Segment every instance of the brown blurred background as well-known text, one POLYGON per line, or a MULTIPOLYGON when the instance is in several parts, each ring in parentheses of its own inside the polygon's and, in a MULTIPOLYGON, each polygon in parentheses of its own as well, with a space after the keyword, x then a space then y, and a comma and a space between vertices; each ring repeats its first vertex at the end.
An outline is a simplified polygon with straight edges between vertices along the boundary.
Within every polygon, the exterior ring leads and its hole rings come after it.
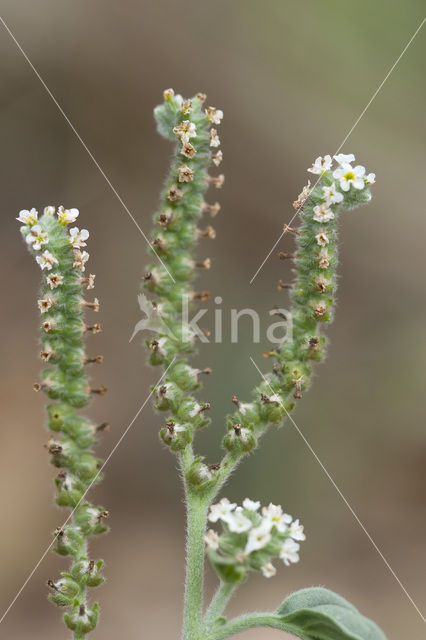
MULTIPOLYGON (((292 214, 291 204, 307 179, 306 169, 317 155, 334 152, 422 19, 422 1, 337 2, 250 0, 181 1, 43 0, 24 2, 2 0, 2 16, 146 233, 150 235, 151 221, 172 148, 157 136, 151 112, 169 85, 186 96, 206 90, 209 103, 225 110, 221 133, 226 183, 219 195, 223 210, 215 221, 217 241, 200 243, 199 257, 211 256, 214 266, 199 285, 223 297, 224 319, 232 308, 255 307, 265 320, 274 303, 287 304, 286 294, 276 291, 276 280, 289 278, 288 268, 273 255, 251 286, 249 281, 292 214)), ((419 607, 425 611, 425 474, 426 452, 424 394, 425 349, 424 162, 424 87, 422 83, 425 33, 419 34, 343 148, 378 176, 371 205, 342 219, 339 303, 327 362, 317 369, 316 382, 295 415, 297 423, 419 607)), ((106 457, 160 374, 147 366, 140 336, 129 345, 129 336, 141 316, 136 298, 147 255, 147 245, 4 28, 0 24, 2 204, 2 355, 0 475, 1 509, 1 611, 6 608, 49 543, 51 531, 65 520, 64 512, 53 505, 53 475, 43 446, 44 398, 31 392, 39 372, 37 292, 41 274, 23 245, 15 218, 20 209, 54 204, 80 208, 80 226, 90 229, 91 272, 96 273, 103 334, 89 339, 88 352, 105 353, 105 364, 93 371, 96 382, 110 388, 106 397, 93 403, 89 415, 112 425, 98 449, 106 457)), ((163 640, 179 637, 183 578, 184 513, 175 460, 158 442, 157 433, 162 419, 147 406, 109 462, 105 480, 91 495, 111 511, 112 534, 92 542, 92 556, 105 558, 108 581, 96 594, 102 604, 102 618, 93 640, 152 638, 163 640)), ((279 503, 304 522, 308 536, 298 565, 281 569, 273 580, 253 576, 229 611, 274 608, 291 589, 320 584, 342 593, 381 625, 390 640, 424 638, 424 623, 291 424, 267 436, 255 457, 245 463, 225 491, 233 499, 252 498, 279 503)), ((248 321, 238 343, 232 345, 225 324, 223 344, 205 346, 197 362, 214 368, 201 397, 212 402, 213 425, 196 444, 214 463, 233 392, 246 399, 259 377, 247 358, 251 355, 265 371, 269 364, 260 357, 268 343, 252 345, 248 321)), ((0 627, 1 638, 47 640, 67 637, 58 611, 46 601, 45 580, 64 569, 64 560, 49 553, 0 627)), ((268 640, 278 634, 259 629, 243 636, 268 640)), ((291 250, 291 237, 278 247, 291 250)))

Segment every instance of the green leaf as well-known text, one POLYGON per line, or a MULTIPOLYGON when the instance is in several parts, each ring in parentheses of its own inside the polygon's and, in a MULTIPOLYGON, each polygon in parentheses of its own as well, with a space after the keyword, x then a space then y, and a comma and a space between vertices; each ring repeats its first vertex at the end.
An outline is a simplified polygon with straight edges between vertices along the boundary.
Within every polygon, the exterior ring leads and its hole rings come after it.
POLYGON ((221 640, 249 629, 264 627, 272 628, 290 633, 304 640, 386 640, 385 636, 375 623, 361 615, 357 609, 343 598, 324 588, 307 588, 294 593, 286 599, 276 612, 270 613, 256 613, 244 615, 230 620, 221 627, 215 627, 209 639, 216 640, 221 640))
POLYGON ((364 616, 351 604, 340 596, 324 588, 307 588, 294 593, 287 598, 276 612, 283 625, 283 630, 290 631, 297 635, 304 640, 386 640, 385 636, 376 624, 364 616))

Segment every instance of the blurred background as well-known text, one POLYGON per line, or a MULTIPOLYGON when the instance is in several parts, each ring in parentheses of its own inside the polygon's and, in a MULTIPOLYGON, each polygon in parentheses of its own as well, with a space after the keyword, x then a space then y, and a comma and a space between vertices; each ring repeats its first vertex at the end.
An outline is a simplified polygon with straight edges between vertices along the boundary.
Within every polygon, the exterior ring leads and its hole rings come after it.
MULTIPOLYGON (((293 213, 291 205, 307 179, 306 169, 317 156, 335 151, 423 18, 421 0, 368 2, 240 0, 190 1, 34 0, 20 3, 2 0, 2 16, 147 235, 172 149, 156 132, 151 112, 169 86, 186 96, 205 90, 208 103, 225 110, 220 130, 226 179, 223 191, 208 194, 208 200, 221 199, 222 211, 214 222, 218 239, 200 242, 198 257, 211 256, 213 267, 198 285, 215 295, 223 297, 224 343, 205 345, 196 363, 213 368, 200 397, 212 403, 212 424, 196 444, 212 463, 218 460, 225 412, 232 410, 231 394, 247 399, 259 376, 248 360, 250 354, 264 371, 270 364, 261 357, 268 343, 252 344, 250 321, 242 319, 239 344, 230 344, 229 309, 254 307, 267 327, 269 308, 287 304, 286 294, 275 289, 278 278, 288 281, 291 269, 276 258, 277 250, 292 250, 292 238, 284 237, 251 286, 250 280, 293 213)), ((293 417, 420 609, 425 610, 425 504, 426 449, 424 396, 426 287, 424 192, 424 98, 423 69, 425 30, 418 35, 342 149, 378 175, 372 204, 342 218, 339 302, 327 361, 317 368, 315 384, 293 417)), ((102 334, 89 338, 88 353, 104 353, 105 365, 93 370, 95 382, 109 387, 107 397, 95 401, 88 411, 95 421, 112 423, 97 450, 106 457, 145 399, 160 370, 148 368, 140 334, 129 344, 134 325, 142 317, 136 300, 148 251, 144 240, 5 29, 0 24, 2 211, 1 289, 2 293, 0 499, 2 503, 0 613, 7 607, 51 540, 51 532, 65 520, 65 511, 53 506, 53 470, 44 449, 44 398, 31 390, 39 375, 37 294, 41 274, 22 242, 16 217, 20 209, 54 204, 80 208, 79 225, 90 229, 90 271, 97 274, 95 295, 101 299, 102 334)), ((92 542, 92 557, 105 557, 108 582, 96 593, 102 604, 102 618, 92 640, 148 637, 163 640, 179 637, 183 581, 184 512, 175 459, 159 443, 157 434, 163 420, 148 404, 110 460, 104 481, 90 496, 110 510, 111 534, 92 542)), ((320 584, 342 593, 383 628, 390 640, 424 638, 423 621, 294 428, 289 424, 266 437, 255 457, 245 462, 225 490, 231 500, 250 498, 280 503, 305 524, 307 535, 299 565, 281 569, 272 581, 254 575, 229 608, 233 615, 249 608, 272 609, 293 589, 320 584)), ((1 625, 1 638, 47 640, 66 637, 60 613, 46 601, 45 580, 56 577, 66 561, 49 552, 1 625)), ((272 639, 278 632, 257 629, 240 637, 272 639)), ((212 328, 212 310, 203 324, 212 328)), ((208 573, 208 590, 213 589, 214 577, 208 573)))

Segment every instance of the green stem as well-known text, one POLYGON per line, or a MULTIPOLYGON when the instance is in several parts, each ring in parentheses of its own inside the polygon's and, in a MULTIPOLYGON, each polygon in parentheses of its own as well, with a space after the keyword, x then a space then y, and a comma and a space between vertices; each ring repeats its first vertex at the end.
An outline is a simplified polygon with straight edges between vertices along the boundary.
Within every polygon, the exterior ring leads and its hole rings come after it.
POLYGON ((214 624, 215 620, 223 614, 224 610, 237 586, 233 583, 221 582, 216 592, 213 597, 204 617, 204 624, 206 631, 214 624))
MULTIPOLYGON (((206 640, 223 640, 231 636, 242 632, 249 629, 260 627, 266 627, 278 629, 283 631, 283 623, 281 618, 275 614, 267 613, 256 613, 241 616, 232 620, 228 623, 216 629, 210 634, 206 635, 206 640)), ((292 631, 289 625, 285 630, 291 633, 292 631)))
POLYGON ((199 640, 202 635, 203 584, 204 580, 204 540, 209 502, 204 497, 187 490, 186 498, 187 508, 187 535, 186 558, 186 574, 184 607, 183 640, 199 640))

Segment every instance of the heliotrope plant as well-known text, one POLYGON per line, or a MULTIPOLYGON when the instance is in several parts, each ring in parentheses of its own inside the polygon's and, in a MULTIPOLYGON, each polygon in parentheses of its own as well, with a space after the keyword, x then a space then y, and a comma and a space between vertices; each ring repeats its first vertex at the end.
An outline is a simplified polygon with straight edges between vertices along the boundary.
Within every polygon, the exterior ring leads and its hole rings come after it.
POLYGON ((240 507, 225 498, 214 504, 215 498, 235 467, 258 446, 261 437, 270 427, 279 427, 310 384, 313 363, 324 358, 326 342, 322 327, 333 319, 338 252, 337 224, 340 211, 352 209, 371 200, 370 186, 375 180, 374 173, 366 174, 364 167, 351 165, 355 159, 352 154, 337 154, 333 159, 329 156, 319 157, 308 171, 319 176, 313 187, 309 182, 293 205, 302 222, 297 229, 285 225, 284 230, 296 237, 296 252, 279 254, 281 259, 291 259, 295 266, 295 281, 291 286, 279 281, 278 289, 289 288, 292 302, 293 336, 266 354, 274 360, 272 369, 254 390, 252 400, 245 403, 233 395, 234 412, 228 416, 223 443, 225 454, 220 462, 209 464, 194 452, 193 443, 196 432, 210 423, 206 415, 211 403, 196 398, 193 393, 200 388, 200 375, 211 369, 195 369, 187 359, 196 350, 198 335, 182 315, 185 305, 208 298, 208 291, 194 292, 192 282, 197 269, 210 268, 210 258, 199 261, 192 254, 198 238, 215 238, 215 230, 209 225, 200 230, 198 223, 205 214, 217 215, 220 204, 207 204, 203 197, 209 186, 222 187, 224 175, 213 177, 207 173, 212 162, 217 167, 223 160, 217 128, 223 117, 222 110, 205 106, 206 95, 200 93, 188 101, 170 89, 164 92, 164 102, 154 111, 159 133, 177 145, 155 218, 156 227, 152 244, 155 260, 143 277, 144 288, 151 292, 152 311, 158 321, 144 325, 157 331, 155 338, 146 340, 151 364, 164 366, 165 372, 162 385, 154 389, 156 410, 169 412, 159 436, 178 458, 184 483, 187 511, 187 554, 183 640, 218 640, 250 628, 266 626, 284 630, 307 640, 384 640, 381 630, 340 596, 321 588, 306 589, 293 594, 274 612, 249 614, 228 621, 223 614, 230 597, 251 571, 261 572, 267 579, 275 575, 277 557, 287 566, 299 560, 299 547, 305 536, 302 525, 277 505, 263 506, 247 497, 240 507), (205 554, 210 561, 220 580, 216 593, 205 610, 203 600, 203 583, 205 554), (220 531, 207 527, 209 523, 220 525, 220 531))
POLYGON ((59 579, 46 581, 51 591, 49 599, 57 605, 66 609, 64 619, 75 640, 81 640, 96 627, 98 616, 98 604, 88 605, 88 588, 99 586, 105 580, 101 574, 103 560, 94 560, 88 553, 88 540, 90 536, 108 531, 103 521, 109 514, 101 507, 94 507, 86 499, 87 490, 101 479, 100 468, 102 461, 95 456, 92 449, 100 433, 108 428, 107 424, 96 425, 76 411, 87 405, 94 394, 102 394, 107 390, 103 387, 91 389, 86 371, 88 364, 102 362, 102 356, 88 357, 85 352, 84 338, 87 333, 97 333, 102 329, 99 323, 85 324, 83 316, 86 309, 98 312, 99 300, 86 301, 82 291, 94 289, 95 275, 86 273, 86 265, 89 255, 85 249, 89 235, 87 230, 73 227, 68 231, 67 225, 75 222, 79 214, 78 210, 59 207, 55 215, 55 207, 48 206, 39 220, 35 209, 21 211, 17 220, 22 223, 21 231, 43 274, 42 288, 38 306, 41 316, 41 343, 40 358, 45 364, 41 382, 34 385, 36 391, 42 390, 52 402, 47 405, 48 420, 47 427, 52 434, 46 445, 52 464, 59 470, 55 482, 57 491, 56 500, 58 505, 71 509, 65 525, 56 529, 54 550, 61 555, 71 557, 71 566, 59 579))

